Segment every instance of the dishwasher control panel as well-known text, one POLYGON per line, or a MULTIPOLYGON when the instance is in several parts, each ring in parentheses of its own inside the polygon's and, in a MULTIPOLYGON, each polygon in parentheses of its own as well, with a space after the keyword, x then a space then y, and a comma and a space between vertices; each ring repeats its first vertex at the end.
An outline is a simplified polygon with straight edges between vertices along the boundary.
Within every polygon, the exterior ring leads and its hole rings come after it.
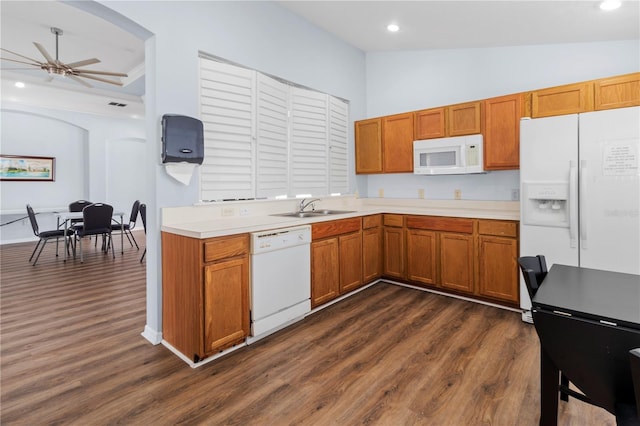
POLYGON ((277 250, 298 245, 307 244, 311 243, 311 226, 307 225, 289 228, 284 228, 260 232, 251 234, 251 253, 255 254, 261 252, 277 250))

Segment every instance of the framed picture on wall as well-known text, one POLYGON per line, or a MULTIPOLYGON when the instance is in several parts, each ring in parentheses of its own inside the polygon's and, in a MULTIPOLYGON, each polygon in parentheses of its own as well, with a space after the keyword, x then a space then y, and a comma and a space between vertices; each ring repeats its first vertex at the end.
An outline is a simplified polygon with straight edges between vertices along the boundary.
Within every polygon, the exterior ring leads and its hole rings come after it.
POLYGON ((4 155, 0 154, 0 181, 54 181, 55 173, 55 157, 19 156, 21 155, 4 155))

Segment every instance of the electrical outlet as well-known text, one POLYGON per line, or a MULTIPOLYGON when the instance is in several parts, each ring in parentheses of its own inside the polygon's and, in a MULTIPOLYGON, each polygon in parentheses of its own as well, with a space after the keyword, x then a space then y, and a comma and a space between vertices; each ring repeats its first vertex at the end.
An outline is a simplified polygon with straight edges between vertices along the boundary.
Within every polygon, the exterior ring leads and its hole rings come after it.
POLYGON ((519 189, 511 189, 511 200, 514 201, 518 201, 519 199, 519 189))
POLYGON ((378 197, 380 198, 384 198, 384 189, 380 188, 378 191, 378 197))
POLYGON ((461 200, 461 190, 459 189, 455 189, 454 192, 454 199, 457 200, 461 200))
POLYGON ((234 216, 235 214, 235 209, 232 207, 223 207, 221 213, 222 216, 234 216))
POLYGON ((425 190, 423 189, 419 189, 418 192, 418 198, 420 199, 424 199, 425 197, 425 190))
POLYGON ((241 217, 242 216, 246 216, 250 214, 250 209, 248 208, 241 208, 239 213, 241 217))

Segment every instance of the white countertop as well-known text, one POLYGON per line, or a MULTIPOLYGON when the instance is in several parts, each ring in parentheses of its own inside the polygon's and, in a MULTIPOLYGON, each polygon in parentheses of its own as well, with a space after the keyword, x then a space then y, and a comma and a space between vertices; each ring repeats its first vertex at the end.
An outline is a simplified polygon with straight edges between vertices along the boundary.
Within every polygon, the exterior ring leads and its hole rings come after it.
MULTIPOLYGON (((243 233, 261 231, 361 216, 384 213, 406 214, 507 220, 520 220, 519 202, 460 201, 454 202, 449 201, 429 202, 421 200, 363 199, 346 206, 342 203, 338 206, 329 206, 322 204, 321 208, 327 208, 343 210, 353 210, 352 213, 337 214, 317 217, 301 218, 292 217, 272 216, 273 213, 281 213, 292 209, 283 209, 245 216, 213 217, 204 220, 182 221, 176 219, 163 221, 162 231, 200 239, 243 233)), ((189 209, 200 209, 204 206, 193 206, 186 208, 180 208, 180 218, 189 217, 189 209)), ((199 210, 193 217, 203 216, 199 210)), ((167 212, 166 217, 172 217, 171 212, 167 212)))

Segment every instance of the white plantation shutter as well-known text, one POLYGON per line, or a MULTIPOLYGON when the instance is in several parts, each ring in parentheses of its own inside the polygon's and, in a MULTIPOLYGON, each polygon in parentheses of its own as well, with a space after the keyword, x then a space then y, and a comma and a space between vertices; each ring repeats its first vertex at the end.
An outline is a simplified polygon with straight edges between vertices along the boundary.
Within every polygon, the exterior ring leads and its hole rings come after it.
POLYGON ((200 199, 205 200, 244 199, 309 194, 320 198, 336 192, 345 193, 349 192, 348 172, 348 103, 319 92, 298 87, 288 82, 270 77, 255 71, 204 57, 200 57, 200 86, 201 116, 204 126, 205 159, 200 169, 200 199))
POLYGON ((255 159, 253 136, 255 109, 255 72, 204 58, 200 58, 200 77, 201 119, 204 125, 205 153, 204 162, 200 169, 200 195, 203 200, 250 198, 255 196, 254 157, 255 159))
POLYGON ((329 193, 340 193, 344 194, 349 192, 348 165, 348 103, 329 95, 329 159, 328 163, 329 171, 329 193))
POLYGON ((256 150, 257 158, 257 197, 273 197, 281 195, 287 195, 289 186, 288 173, 289 164, 288 159, 288 110, 289 86, 283 83, 259 73, 257 79, 257 145, 256 150))
POLYGON ((289 154, 290 162, 290 182, 289 193, 293 196, 297 194, 310 194, 314 196, 328 195, 328 95, 295 87, 291 87, 290 148, 289 154))

